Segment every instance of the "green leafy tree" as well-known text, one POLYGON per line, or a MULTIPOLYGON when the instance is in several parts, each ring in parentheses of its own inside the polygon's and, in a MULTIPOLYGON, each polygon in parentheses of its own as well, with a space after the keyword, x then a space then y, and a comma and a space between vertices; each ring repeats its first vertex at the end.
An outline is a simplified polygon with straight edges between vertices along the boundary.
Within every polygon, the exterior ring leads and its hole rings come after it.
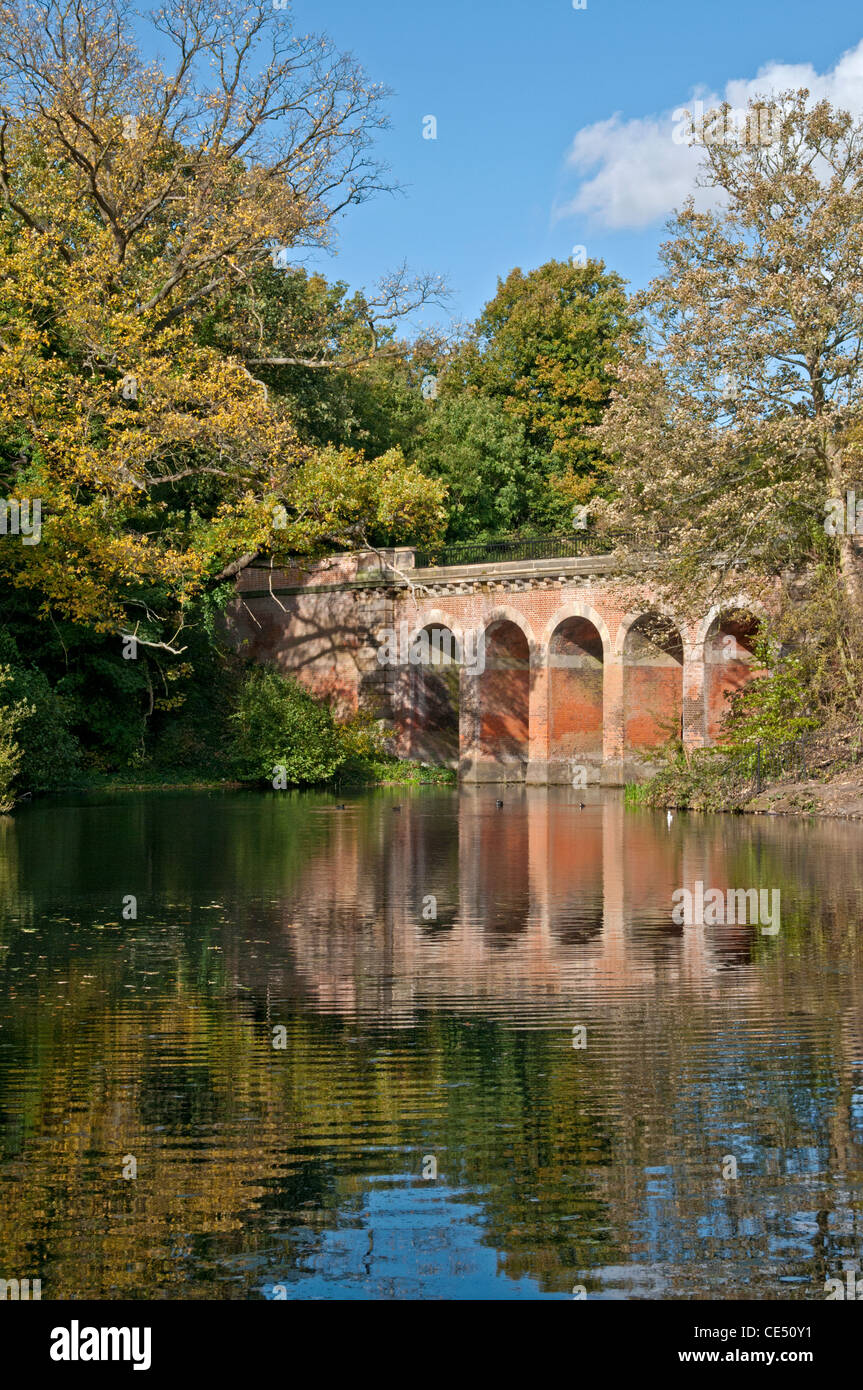
MULTIPOLYGON (((526 274, 516 268, 501 282, 460 351, 455 353, 441 381, 440 424, 429 424, 426 436, 439 443, 441 477, 470 474, 487 461, 493 487, 505 471, 503 513, 518 527, 571 529, 573 505, 584 503, 607 484, 608 462, 593 432, 609 402, 613 382, 612 367, 619 356, 625 331, 633 331, 622 279, 591 260, 583 266, 551 261, 526 274), (460 413, 447 413, 446 404, 455 395, 477 395, 501 415, 507 429, 490 430, 487 413, 477 411, 467 448, 462 445, 460 413)), ((463 527, 463 512, 456 523, 463 527)), ((430 448, 420 455, 426 461, 430 448)))
POLYGON ((792 651, 781 652, 766 632, 755 642, 754 653, 757 664, 765 673, 734 694, 724 730, 724 741, 732 751, 745 751, 757 744, 780 745, 818 726, 818 720, 807 675, 807 663, 801 655, 792 651))
POLYGON ((421 391, 421 380, 443 345, 439 337, 403 343, 395 333, 399 321, 422 304, 445 297, 444 285, 435 277, 388 277, 376 295, 350 291, 345 281, 328 282, 323 275, 292 266, 261 268, 238 291, 215 301, 200 324, 201 341, 244 360, 274 399, 284 404, 303 444, 359 449, 374 458, 398 446, 408 455, 427 414, 421 391))
POLYGON ((542 514, 547 498, 547 479, 541 470, 531 468, 531 456, 522 422, 503 411, 498 403, 474 391, 449 392, 428 412, 428 418, 417 445, 415 457, 423 471, 440 478, 447 488, 448 539, 454 541, 491 537, 527 528, 531 517, 542 514))
MULTIPOLYGON (((391 448, 379 460, 346 448, 322 461, 299 437, 287 407, 255 372, 291 362, 326 371, 351 359, 324 344, 313 352, 314 323, 287 319, 288 340, 256 342, 235 332, 229 346, 206 335, 205 316, 237 295, 254 323, 256 305, 245 305, 258 274, 271 268, 275 246, 296 257, 301 247, 326 245, 340 212, 386 185, 370 148, 384 119, 383 90, 325 38, 293 33, 289 16, 276 15, 267 0, 196 0, 192 6, 154 12, 144 44, 162 46, 166 59, 147 59, 137 24, 121 1, 11 0, 0 7, 0 324, 0 481, 7 497, 40 498, 43 514, 39 544, 1 547, 0 579, 38 595, 42 617, 50 610, 98 632, 134 635, 140 645, 180 657, 193 604, 264 551, 282 555, 354 543, 363 530, 384 536, 391 521, 411 535, 436 524, 441 492, 391 448)), ((374 295, 343 311, 345 352, 368 359, 425 290, 400 270, 374 295)), ((337 311, 330 294, 324 320, 337 311)))
POLYGON ((5 678, 0 690, 0 704, 6 709, 24 711, 17 728, 16 738, 19 754, 16 777, 18 787, 24 791, 43 790, 67 783, 74 778, 79 766, 80 748, 70 728, 72 714, 68 702, 53 690, 45 673, 36 666, 23 660, 14 640, 8 632, 0 631, 0 660, 5 678))

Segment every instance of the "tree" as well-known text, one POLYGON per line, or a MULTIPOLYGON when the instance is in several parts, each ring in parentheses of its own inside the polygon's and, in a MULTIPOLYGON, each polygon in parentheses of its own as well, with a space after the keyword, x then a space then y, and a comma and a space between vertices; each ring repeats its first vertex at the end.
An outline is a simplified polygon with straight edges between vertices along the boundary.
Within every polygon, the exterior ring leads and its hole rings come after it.
POLYGON ((32 791, 54 786, 73 779, 78 767, 78 745, 69 728, 71 720, 68 703, 52 688, 44 673, 30 661, 25 662, 7 630, 0 632, 0 667, 5 675, 0 687, 0 708, 24 711, 16 738, 20 753, 20 761, 16 769, 16 783, 23 790, 32 791))
POLYGON ((531 458, 522 422, 500 408, 498 403, 474 391, 448 392, 429 412, 413 455, 425 473, 439 477, 447 487, 448 539, 452 541, 487 538, 506 534, 526 526, 532 517, 541 515, 547 502, 548 485, 545 473, 531 468, 531 458))
MULTIPOLYGON (((739 569, 768 576, 825 553, 825 504, 856 482, 863 407, 863 123, 802 90, 782 96, 769 106, 771 143, 707 142, 700 182, 719 198, 708 211, 697 212, 691 199, 670 225, 671 237, 662 250, 663 273, 634 302, 646 322, 643 339, 631 341, 619 371, 612 405, 596 435, 615 460, 617 498, 607 515, 647 535, 662 527, 669 535, 664 554, 691 581, 739 588, 739 569)), ((859 607, 863 596, 858 539, 841 533, 835 550, 847 596, 859 607)))
MULTIPOLYGON (((397 337, 397 324, 433 288, 430 276, 408 283, 404 271, 387 278, 374 297, 350 291, 344 281, 328 282, 323 275, 300 268, 267 267, 256 271, 238 291, 214 299, 200 328, 201 341, 252 366, 272 396, 284 406, 303 443, 360 449, 373 458, 396 446, 410 451, 427 413, 421 390, 422 378, 447 347, 443 335, 423 336, 408 344, 397 337)), ((438 283, 433 293, 444 293, 438 283)))
MULTIPOLYGON (((204 317, 216 297, 247 288, 272 260, 273 249, 326 244, 337 213, 385 185, 369 146, 382 122, 383 92, 325 38, 293 35, 287 17, 261 2, 186 0, 153 16, 156 35, 175 56, 171 69, 144 60, 129 37, 132 23, 120 0, 41 0, 0 6, 0 269, 0 475, 10 498, 40 498, 43 516, 40 543, 0 547, 0 579, 39 594, 42 614, 57 613, 98 631, 129 635, 149 649, 183 652, 182 632, 203 592, 229 580, 263 548, 275 555, 343 543, 396 528, 430 535, 440 522, 442 490, 391 450, 374 460, 353 451, 319 453, 300 439, 289 415, 243 359, 205 341, 204 317)), ((403 311, 411 296, 404 276, 397 276, 392 296, 369 308, 368 320, 403 311)))
MULTIPOLYGON (((497 293, 484 309, 460 352, 456 353, 441 382, 441 414, 452 395, 479 395, 508 421, 507 468, 515 493, 507 508, 516 525, 570 528, 573 504, 585 502, 606 484, 607 461, 592 432, 608 403, 613 382, 611 366, 619 355, 619 343, 630 324, 622 279, 593 260, 582 266, 552 260, 527 274, 516 268, 498 286, 497 293), (520 432, 522 460, 517 466, 511 456, 520 432)), ((460 468, 445 460, 462 452, 461 421, 453 417, 455 431, 444 445, 444 477, 460 468)), ((445 420, 429 432, 437 438, 447 433, 445 420)), ((501 441, 496 436, 495 447, 499 455, 501 441)), ((500 465, 491 462, 495 474, 500 465)))
POLYGON ((13 674, 6 665, 0 665, 0 696, 4 697, 0 702, 0 816, 12 810, 15 800, 12 788, 23 758, 23 752, 17 738, 20 728, 34 713, 33 707, 24 700, 6 699, 7 687, 13 682, 13 674))
POLYGON ((273 246, 324 245, 337 213, 383 187, 382 170, 369 153, 375 131, 385 125, 383 87, 367 83, 360 68, 324 37, 294 35, 289 18, 258 2, 186 0, 153 13, 152 28, 175 58, 172 68, 144 60, 131 39, 131 16, 120 0, 39 0, 1 6, 0 77, 3 81, 1 182, 8 209, 53 246, 56 255, 68 264, 88 256, 111 262, 114 286, 137 289, 126 305, 131 320, 143 320, 152 331, 182 318, 221 287, 243 284, 252 269, 271 259, 273 246), (44 170, 54 156, 69 173, 65 200, 21 176, 27 161, 44 170), (88 220, 93 224, 82 245, 77 236, 88 220))

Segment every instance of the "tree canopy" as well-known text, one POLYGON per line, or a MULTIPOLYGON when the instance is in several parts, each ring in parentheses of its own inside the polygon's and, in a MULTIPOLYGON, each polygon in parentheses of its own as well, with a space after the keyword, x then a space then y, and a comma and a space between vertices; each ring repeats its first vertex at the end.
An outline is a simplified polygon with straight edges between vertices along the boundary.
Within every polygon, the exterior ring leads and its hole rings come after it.
POLYGON ((626 332, 635 333, 622 279, 593 260, 582 266, 551 260, 527 274, 516 268, 502 281, 465 340, 452 354, 442 375, 439 399, 416 456, 426 470, 444 478, 454 500, 450 532, 465 537, 501 529, 571 531, 573 508, 608 489, 608 462, 593 432, 609 402, 614 370, 626 332))
MULTIPOLYGON (((614 460, 616 499, 609 514, 645 535, 660 527, 669 535, 665 555, 694 582, 711 555, 710 579, 734 578, 741 567, 768 575, 823 553, 825 504, 856 482, 863 402, 863 122, 802 90, 778 97, 771 110, 771 143, 706 143, 701 181, 718 199, 707 211, 697 211, 691 200, 673 220, 661 254, 663 271, 634 302, 646 326, 642 340, 632 339, 619 369, 613 401, 596 435, 614 460)), ((858 606, 863 597, 857 539, 845 533, 838 538, 837 553, 846 590, 858 606)))
MULTIPOLYGON (((254 318, 257 277, 271 277, 274 251, 326 243, 338 212, 384 186, 383 172, 370 153, 386 93, 325 38, 294 35, 288 17, 266 6, 198 0, 158 11, 151 22, 174 62, 145 62, 132 37, 132 17, 117 0, 40 0, 0 10, 0 256, 3 270, 0 292, 0 443, 7 496, 41 498, 43 536, 33 549, 4 546, 0 560, 9 581, 38 595, 42 609, 107 632, 134 632, 140 640, 182 651, 181 633, 197 595, 229 576, 263 547, 277 554, 335 544, 364 534, 433 533, 441 521, 442 488, 389 448, 379 456, 303 442, 285 406, 256 373, 241 332, 228 352, 211 329, 214 304, 236 295, 239 323, 254 318)), ((395 274, 364 313, 367 340, 438 287, 395 274)), ((301 325, 295 325, 287 355, 299 360, 307 353, 301 325)))

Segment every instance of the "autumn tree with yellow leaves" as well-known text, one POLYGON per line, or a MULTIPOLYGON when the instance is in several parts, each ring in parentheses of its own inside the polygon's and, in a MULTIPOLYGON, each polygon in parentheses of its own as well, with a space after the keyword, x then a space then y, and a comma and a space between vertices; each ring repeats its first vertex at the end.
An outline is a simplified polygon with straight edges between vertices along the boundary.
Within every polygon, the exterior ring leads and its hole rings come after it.
MULTIPOLYGON (((251 340, 232 356, 207 343, 200 327, 213 303, 237 296, 253 321, 255 280, 301 248, 327 245, 338 213, 387 185, 371 147, 383 122, 385 91, 323 37, 295 35, 288 15, 263 4, 184 0, 151 16, 152 35, 169 58, 146 60, 132 34, 136 16, 118 0, 38 0, 0 5, 0 457, 7 498, 40 498, 43 528, 39 544, 0 546, 1 576, 36 596, 43 613, 180 653, 188 617, 201 593, 229 580, 260 551, 279 555, 379 537, 432 534, 442 518, 442 489, 392 450, 380 457, 301 443, 290 417, 259 375, 262 353, 251 340)), ((401 270, 371 299, 361 357, 370 358, 392 322, 441 293, 433 276, 413 281, 401 270)), ((288 325, 266 345, 269 357, 298 358, 288 325)))

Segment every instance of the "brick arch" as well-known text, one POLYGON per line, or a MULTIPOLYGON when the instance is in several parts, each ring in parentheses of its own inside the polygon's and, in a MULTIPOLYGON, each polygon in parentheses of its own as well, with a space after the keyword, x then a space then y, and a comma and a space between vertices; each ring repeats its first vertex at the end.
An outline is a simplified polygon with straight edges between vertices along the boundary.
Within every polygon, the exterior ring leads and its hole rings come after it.
POLYGON ((763 614, 763 606, 747 598, 742 594, 733 599, 713 606, 699 627, 699 652, 704 674, 704 730, 707 741, 711 743, 721 739, 723 719, 728 711, 730 698, 758 674, 758 669, 752 655, 740 641, 738 634, 730 630, 724 636, 734 638, 734 649, 726 654, 725 642, 721 630, 723 620, 736 611, 746 612, 754 621, 763 614))
POLYGON ((477 716, 477 745, 479 758, 487 767, 496 765, 502 777, 522 779, 526 773, 529 751, 530 729, 530 694, 536 645, 531 628, 524 615, 505 606, 499 606, 483 614, 484 648, 484 668, 471 679, 475 692, 475 705, 477 716), (499 651, 489 639, 489 630, 500 624, 513 629, 524 642, 515 642, 509 651, 504 643, 499 651))
POLYGON ((684 648, 684 657, 687 658, 689 645, 686 638, 684 625, 670 606, 664 603, 655 603, 647 600, 645 606, 629 611, 620 622, 616 633, 613 650, 614 657, 623 658, 626 642, 632 628, 643 618, 651 614, 657 614, 673 623, 680 635, 684 648))
POLYGON ((607 626, 599 614, 589 605, 570 603, 557 610, 543 632, 541 654, 548 673, 547 710, 547 759, 554 778, 569 780, 573 767, 599 766, 602 761, 604 726, 604 692, 605 670, 610 654, 610 640, 607 626))
POLYGON ((625 753, 638 755, 639 751, 657 747, 683 736, 683 673, 686 651, 679 621, 666 605, 651 605, 629 620, 623 621, 619 635, 623 682, 623 728, 625 753), (649 628, 658 621, 670 640, 649 628))
POLYGON ((419 634, 430 628, 441 628, 451 632, 458 654, 457 662, 451 663, 410 665, 407 673, 411 756, 423 762, 457 766, 459 757, 461 714, 460 667, 464 660, 464 636, 462 626, 442 609, 435 608, 422 613, 415 626, 409 629, 408 651, 419 634))
POLYGON ((459 650, 463 653, 464 649, 463 630, 462 626, 455 618, 441 609, 435 608, 422 613, 415 626, 409 629, 409 643, 425 629, 431 626, 439 626, 451 630, 458 644, 459 650))
POLYGON ((724 614, 736 610, 748 610, 755 616, 762 617, 765 612, 765 606, 758 600, 753 599, 745 593, 741 593, 712 606, 704 618, 697 624, 694 645, 694 654, 696 659, 702 659, 704 643, 715 621, 724 614))
POLYGON ((547 662, 550 641, 558 626, 569 618, 581 618, 593 624, 602 639, 604 661, 608 662, 613 654, 611 638, 607 625, 597 610, 589 605, 578 603, 567 603, 557 610, 545 625, 539 645, 539 658, 547 662))
POLYGON ((528 643, 529 651, 532 657, 537 649, 537 645, 533 629, 524 614, 518 610, 507 605, 499 605, 481 614, 481 621, 485 632, 494 622, 503 621, 510 621, 520 628, 528 643))

